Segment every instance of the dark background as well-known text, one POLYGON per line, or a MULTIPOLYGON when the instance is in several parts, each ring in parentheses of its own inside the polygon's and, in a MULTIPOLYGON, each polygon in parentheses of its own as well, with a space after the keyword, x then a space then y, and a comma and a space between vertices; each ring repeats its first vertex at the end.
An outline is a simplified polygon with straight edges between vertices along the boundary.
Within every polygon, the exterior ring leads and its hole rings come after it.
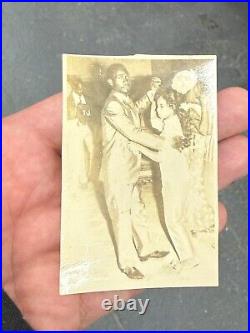
MULTIPOLYGON (((108 3, 4 3, 3 8, 3 116, 7 115, 15 112, 61 90, 61 53, 123 55, 139 53, 152 54, 218 54, 218 89, 233 86, 247 87, 247 4, 239 3, 108 3)), ((144 317, 129 311, 115 312, 92 325, 89 329, 117 330, 247 330, 247 178, 231 185, 227 190, 219 194, 229 211, 229 220, 227 228, 220 236, 220 288, 172 288, 146 290, 140 298, 150 298, 150 304, 144 317)), ((3 301, 3 328, 22 330, 27 326, 20 320, 20 315, 4 294, 3 301)))

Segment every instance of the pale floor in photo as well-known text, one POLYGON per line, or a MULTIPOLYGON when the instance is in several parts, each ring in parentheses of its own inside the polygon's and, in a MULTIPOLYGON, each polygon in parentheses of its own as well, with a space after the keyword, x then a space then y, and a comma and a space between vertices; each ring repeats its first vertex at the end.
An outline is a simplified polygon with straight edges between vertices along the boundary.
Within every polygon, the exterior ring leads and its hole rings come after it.
MULTIPOLYGON (((71 203, 70 208, 64 208, 64 223, 63 227, 67 230, 67 234, 62 233, 62 241, 60 291, 61 294, 70 294, 95 291, 116 290, 144 288, 190 286, 217 286, 218 282, 217 271, 218 271, 217 254, 217 236, 215 231, 206 233, 201 233, 191 238, 193 247, 199 263, 197 267, 173 270, 167 262, 168 257, 157 259, 152 258, 144 262, 140 262, 139 268, 145 277, 140 280, 131 279, 119 270, 107 222, 101 210, 94 188, 91 185, 89 189, 80 189, 74 196, 74 200, 69 200, 71 203), (87 203, 88 210, 83 202, 87 203)), ((152 230, 156 233, 158 228, 161 228, 153 193, 150 185, 143 185, 143 197, 146 207, 149 223, 152 224, 152 230)), ((162 244, 166 244, 167 249, 169 245, 164 233, 163 239, 157 240, 162 244)))

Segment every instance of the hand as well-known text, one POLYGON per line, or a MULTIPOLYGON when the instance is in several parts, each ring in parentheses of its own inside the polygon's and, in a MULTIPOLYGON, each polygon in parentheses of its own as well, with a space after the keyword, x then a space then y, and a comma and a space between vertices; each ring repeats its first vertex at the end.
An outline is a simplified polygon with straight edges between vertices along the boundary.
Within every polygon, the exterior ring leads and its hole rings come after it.
POLYGON ((133 154, 138 155, 140 154, 140 145, 132 141, 129 141, 128 146, 129 149, 133 154))
POLYGON ((158 77, 152 77, 151 82, 151 90, 156 91, 159 89, 162 83, 161 79, 158 77))
POLYGON ((161 85, 161 79, 157 77, 152 77, 150 86, 150 90, 148 92, 147 90, 147 95, 149 99, 151 102, 152 104, 154 100, 154 97, 157 91, 161 85))
MULTIPOLYGON (((3 287, 22 312, 24 317, 35 330, 70 330, 83 329, 105 313, 100 306, 102 298, 111 298, 118 292, 102 292, 63 296, 58 295, 59 268, 60 206, 61 182, 61 125, 62 95, 58 94, 9 117, 3 118, 3 287)), ((247 173, 247 138, 239 134, 247 129, 247 92, 240 88, 229 88, 220 92, 218 96, 219 114, 219 184, 220 190, 247 173)), ((225 207, 220 203, 220 230, 225 226, 227 216, 225 207)), ((137 291, 119 291, 119 296, 126 299, 133 296, 137 291)))

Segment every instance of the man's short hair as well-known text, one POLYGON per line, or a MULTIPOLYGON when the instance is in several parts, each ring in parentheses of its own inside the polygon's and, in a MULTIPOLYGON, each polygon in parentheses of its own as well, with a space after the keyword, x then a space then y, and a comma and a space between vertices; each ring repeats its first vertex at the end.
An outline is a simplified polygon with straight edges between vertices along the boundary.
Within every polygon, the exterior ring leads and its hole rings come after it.
POLYGON ((118 70, 121 70, 128 74, 129 74, 127 69, 124 65, 119 63, 115 63, 115 64, 110 65, 108 69, 107 68, 107 72, 106 76, 107 80, 110 79, 114 79, 116 74, 118 70))

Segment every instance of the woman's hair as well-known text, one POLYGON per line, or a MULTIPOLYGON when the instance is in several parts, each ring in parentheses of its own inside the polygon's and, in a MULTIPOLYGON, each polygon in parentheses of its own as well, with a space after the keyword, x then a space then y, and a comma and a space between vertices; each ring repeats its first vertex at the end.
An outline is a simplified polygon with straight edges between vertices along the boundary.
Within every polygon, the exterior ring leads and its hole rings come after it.
POLYGON ((159 98, 160 97, 164 98, 168 103, 174 103, 176 102, 175 97, 174 91, 172 89, 168 88, 160 88, 156 93, 154 99, 157 103, 157 101, 159 98))

